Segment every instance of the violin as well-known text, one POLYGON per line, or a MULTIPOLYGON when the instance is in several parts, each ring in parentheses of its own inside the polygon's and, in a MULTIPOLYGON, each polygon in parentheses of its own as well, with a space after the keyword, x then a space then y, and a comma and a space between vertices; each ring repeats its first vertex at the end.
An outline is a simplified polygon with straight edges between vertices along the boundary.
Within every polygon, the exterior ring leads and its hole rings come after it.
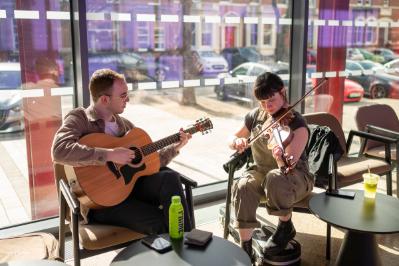
POLYGON ((285 153, 285 148, 289 145, 293 138, 294 134, 288 125, 294 118, 294 115, 290 108, 282 108, 274 114, 269 116, 265 122, 262 127, 264 137, 266 137, 267 141, 267 145, 268 149, 272 150, 277 146, 281 148, 283 152, 282 157, 284 164, 285 165, 281 167, 281 171, 285 174, 287 174, 294 164, 293 160, 293 156, 287 156, 285 153))

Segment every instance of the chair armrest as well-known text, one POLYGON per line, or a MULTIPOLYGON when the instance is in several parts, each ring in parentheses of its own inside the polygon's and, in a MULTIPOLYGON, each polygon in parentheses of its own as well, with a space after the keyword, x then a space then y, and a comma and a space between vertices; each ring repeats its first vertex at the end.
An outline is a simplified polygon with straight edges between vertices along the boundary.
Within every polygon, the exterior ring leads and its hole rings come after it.
POLYGON ((247 167, 252 160, 252 152, 250 147, 246 149, 241 153, 236 152, 230 156, 230 160, 223 164, 223 169, 228 173, 229 173, 231 169, 234 173, 237 170, 241 169, 246 163, 247 165, 247 167))
POLYGON ((368 140, 372 140, 382 142, 386 144, 396 143, 397 141, 396 139, 389 137, 379 135, 367 132, 360 131, 354 130, 350 130, 348 138, 346 145, 347 152, 348 152, 354 136, 358 136, 358 137, 366 139, 366 141, 368 140))
POLYGON ((183 174, 180 173, 181 178, 181 182, 186 186, 191 186, 192 188, 196 188, 198 185, 198 183, 192 179, 183 174))
MULTIPOLYGON (((196 188, 198 185, 198 183, 192 179, 185 175, 179 172, 177 173, 179 173, 181 178, 181 182, 186 186, 191 186, 189 187, 196 188)), ((167 169, 172 170, 172 169, 166 166, 166 167, 163 168, 167 169)))
POLYGON ((367 132, 359 131, 355 130, 351 130, 349 133, 348 139, 346 145, 347 152, 349 152, 350 146, 352 142, 353 137, 356 136, 360 137, 365 139, 365 143, 364 146, 366 144, 368 140, 372 140, 376 141, 383 142, 385 146, 385 160, 389 163, 391 164, 391 155, 390 148, 391 150, 390 144, 394 143, 398 143, 396 139, 379 135, 367 132))
POLYGON ((396 139, 396 141, 399 141, 399 132, 393 131, 385 128, 379 127, 372 125, 367 124, 365 128, 367 132, 374 134, 382 135, 383 136, 396 139))
POLYGON ((80 206, 78 200, 76 200, 76 196, 69 190, 69 187, 64 180, 61 179, 59 182, 59 186, 60 192, 64 198, 68 206, 73 213, 74 214, 79 214, 80 212, 80 206))

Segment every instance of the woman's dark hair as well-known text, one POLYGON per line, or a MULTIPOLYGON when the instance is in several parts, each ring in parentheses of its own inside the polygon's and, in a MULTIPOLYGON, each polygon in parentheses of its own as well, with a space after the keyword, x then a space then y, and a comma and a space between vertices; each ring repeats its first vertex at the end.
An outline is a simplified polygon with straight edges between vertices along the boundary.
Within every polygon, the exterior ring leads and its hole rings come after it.
POLYGON ((269 98, 273 96, 275 92, 279 92, 284 88, 284 84, 281 78, 277 75, 273 73, 269 72, 266 72, 258 76, 255 82, 253 91, 254 91, 255 98, 259 100, 264 100, 269 98))

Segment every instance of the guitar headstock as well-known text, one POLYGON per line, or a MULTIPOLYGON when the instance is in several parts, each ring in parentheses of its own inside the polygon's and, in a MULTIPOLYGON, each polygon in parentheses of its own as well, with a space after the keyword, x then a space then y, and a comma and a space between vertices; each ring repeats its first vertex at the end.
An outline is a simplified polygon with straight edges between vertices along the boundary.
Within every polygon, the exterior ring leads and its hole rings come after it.
POLYGON ((210 119, 208 118, 201 118, 195 121, 197 122, 194 125, 195 128, 197 132, 201 132, 202 134, 206 134, 210 132, 210 131, 213 127, 213 125, 210 119))

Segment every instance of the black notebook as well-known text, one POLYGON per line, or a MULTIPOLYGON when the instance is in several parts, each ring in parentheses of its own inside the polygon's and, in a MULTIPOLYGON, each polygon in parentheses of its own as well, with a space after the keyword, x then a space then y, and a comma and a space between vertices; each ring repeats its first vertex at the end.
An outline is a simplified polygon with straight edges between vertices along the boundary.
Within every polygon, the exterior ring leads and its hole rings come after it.
POLYGON ((212 232, 203 231, 198 229, 193 229, 193 230, 185 235, 185 243, 190 245, 201 246, 205 246, 212 238, 212 232))

